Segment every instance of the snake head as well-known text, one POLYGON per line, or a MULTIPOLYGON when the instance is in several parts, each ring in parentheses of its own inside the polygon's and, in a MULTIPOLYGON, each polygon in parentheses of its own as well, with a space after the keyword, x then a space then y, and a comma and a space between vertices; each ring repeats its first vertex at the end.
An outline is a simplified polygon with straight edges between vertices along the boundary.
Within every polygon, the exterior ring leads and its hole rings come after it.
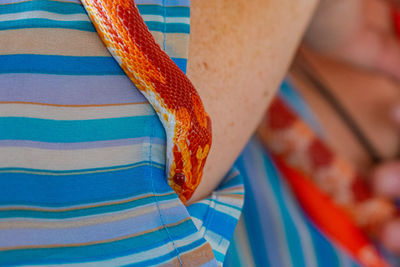
MULTIPOLYGON (((175 128, 175 137, 170 144, 172 147, 172 157, 167 157, 167 166, 169 166, 168 178, 168 182, 183 202, 185 202, 190 199, 201 180, 205 163, 211 146, 211 121, 209 117, 205 112, 205 122, 200 124, 196 116, 188 116, 187 110, 182 110, 177 113, 177 118, 175 128)), ((167 151, 169 151, 168 144, 167 145, 167 151)))

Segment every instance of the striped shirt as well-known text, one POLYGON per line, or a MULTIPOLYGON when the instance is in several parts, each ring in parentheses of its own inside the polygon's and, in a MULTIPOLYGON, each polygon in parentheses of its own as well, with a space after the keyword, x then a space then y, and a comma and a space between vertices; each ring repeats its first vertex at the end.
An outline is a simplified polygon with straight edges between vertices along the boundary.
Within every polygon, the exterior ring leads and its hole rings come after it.
MULTIPOLYGON (((167 264, 196 266, 201 265, 221 265, 241 211, 244 193, 241 177, 234 167, 227 175, 223 183, 210 197, 186 208, 165 181, 165 135, 164 130, 154 110, 127 77, 102 43, 79 0, 0 0, 0 266, 28 265, 33 266, 75 265, 94 266, 142 266, 167 264)), ((156 40, 178 66, 185 72, 190 28, 190 0, 138 0, 136 5, 156 40)))
MULTIPOLYGON (((224 266, 228 267, 245 266, 298 267, 355 267, 360 265, 353 259, 341 248, 321 231, 308 217, 299 204, 293 193, 280 172, 274 164, 270 156, 257 137, 253 137, 237 160, 235 164, 243 177, 246 191, 245 202, 243 209, 243 215, 235 232, 224 266)), ((280 95, 297 113, 318 131, 321 131, 314 117, 306 105, 293 88, 289 81, 284 81, 280 89, 280 95)))

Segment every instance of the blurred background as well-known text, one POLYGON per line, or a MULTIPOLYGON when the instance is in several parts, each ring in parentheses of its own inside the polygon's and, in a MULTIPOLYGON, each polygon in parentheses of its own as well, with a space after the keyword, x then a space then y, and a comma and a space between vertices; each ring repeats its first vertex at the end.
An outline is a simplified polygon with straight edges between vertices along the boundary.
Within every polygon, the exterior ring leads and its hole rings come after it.
MULTIPOLYGON (((400 266, 400 221, 399 216, 400 178, 400 1, 370 0, 321 0, 288 74, 258 131, 258 135, 267 150, 267 157, 272 157, 296 199, 279 202, 280 198, 285 199, 287 192, 276 193, 285 190, 285 185, 271 182, 272 177, 277 175, 270 169, 266 168, 270 180, 268 185, 276 198, 276 209, 282 213, 252 213, 247 211, 262 201, 246 197, 244 213, 235 234, 235 240, 230 248, 226 266, 262 265, 266 261, 276 267, 277 258, 270 253, 279 254, 279 246, 288 248, 286 265, 305 266, 400 266), (255 231, 246 216, 267 216, 273 230, 266 230, 261 226, 255 231), (290 212, 298 203, 313 226, 301 225, 295 220, 303 220, 290 212), (267 233, 264 239, 265 250, 255 246, 260 243, 254 235, 267 233), (301 254, 296 254, 292 244, 300 241, 301 254), (315 191, 307 189, 311 186, 306 180, 312 181, 315 191), (313 241, 304 241, 304 235, 313 241), (292 221, 293 226, 287 225, 286 221, 292 221), (307 261, 307 257, 319 259, 307 261), (289 210, 287 215, 281 210, 289 210), (339 250, 329 246, 339 246, 339 250), (323 237, 313 231, 321 232, 323 237)), ((258 182, 249 182, 248 188, 254 187, 258 182)), ((261 194, 255 189, 245 194, 261 194)), ((265 203, 272 203, 272 199, 264 199, 265 203)))

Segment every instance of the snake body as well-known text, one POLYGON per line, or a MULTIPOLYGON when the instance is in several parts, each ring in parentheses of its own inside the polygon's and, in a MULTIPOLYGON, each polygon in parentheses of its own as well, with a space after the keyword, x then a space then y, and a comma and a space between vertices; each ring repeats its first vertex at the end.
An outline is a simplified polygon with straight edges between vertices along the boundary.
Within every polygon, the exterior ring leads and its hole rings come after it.
POLYGON ((196 90, 190 81, 154 40, 152 35, 145 24, 133 0, 81 0, 103 42, 124 71, 131 80, 150 103, 157 113, 165 129, 167 138, 166 157, 166 174, 168 178, 168 183, 178 195, 183 202, 189 199, 199 184, 203 173, 203 169, 211 146, 211 121, 203 106, 202 102, 196 90))

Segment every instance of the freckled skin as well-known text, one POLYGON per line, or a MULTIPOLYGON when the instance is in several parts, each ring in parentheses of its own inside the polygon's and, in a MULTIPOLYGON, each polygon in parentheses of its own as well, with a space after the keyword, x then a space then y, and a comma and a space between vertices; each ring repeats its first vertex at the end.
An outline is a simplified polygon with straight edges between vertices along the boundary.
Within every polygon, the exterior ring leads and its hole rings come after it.
POLYGON ((205 106, 213 121, 213 145, 204 170, 204 176, 191 201, 195 201, 207 196, 216 188, 254 132, 285 73, 290 60, 311 14, 317 0, 233 0, 216 0, 212 1, 196 0, 191 0, 191 29, 188 64, 188 75, 198 91, 205 106))

